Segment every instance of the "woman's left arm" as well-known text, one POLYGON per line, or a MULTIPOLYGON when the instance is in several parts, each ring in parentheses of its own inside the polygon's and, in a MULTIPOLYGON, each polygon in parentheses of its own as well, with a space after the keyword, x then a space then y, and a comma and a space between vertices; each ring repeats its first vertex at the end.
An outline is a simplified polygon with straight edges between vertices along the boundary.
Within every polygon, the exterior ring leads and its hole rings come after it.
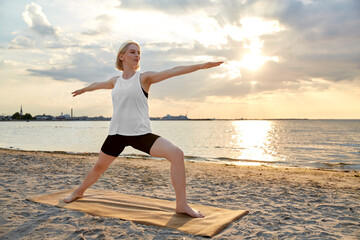
POLYGON ((141 75, 145 79, 143 80, 149 84, 149 85, 160 82, 169 78, 193 72, 202 69, 206 69, 214 67, 221 65, 224 61, 221 61, 217 62, 208 62, 206 63, 187 66, 182 66, 174 67, 174 68, 159 72, 146 72, 141 75))

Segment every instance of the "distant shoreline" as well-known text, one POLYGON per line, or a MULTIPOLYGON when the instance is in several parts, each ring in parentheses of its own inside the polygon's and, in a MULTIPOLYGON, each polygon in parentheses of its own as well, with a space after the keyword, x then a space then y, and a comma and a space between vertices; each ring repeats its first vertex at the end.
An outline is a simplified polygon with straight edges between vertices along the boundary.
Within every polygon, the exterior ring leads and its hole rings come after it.
MULTIPOLYGON (((335 121, 339 120, 339 121, 343 120, 356 121, 360 120, 360 119, 318 119, 298 118, 281 118, 251 119, 244 118, 236 119, 209 119, 211 118, 205 119, 166 119, 150 118, 151 121, 289 121, 318 120, 324 120, 324 121, 328 120, 335 121)), ((45 120, 0 120, 0 122, 54 122, 75 121, 109 121, 112 119, 110 118, 106 119, 98 119, 100 120, 94 119, 65 119, 45 120)))

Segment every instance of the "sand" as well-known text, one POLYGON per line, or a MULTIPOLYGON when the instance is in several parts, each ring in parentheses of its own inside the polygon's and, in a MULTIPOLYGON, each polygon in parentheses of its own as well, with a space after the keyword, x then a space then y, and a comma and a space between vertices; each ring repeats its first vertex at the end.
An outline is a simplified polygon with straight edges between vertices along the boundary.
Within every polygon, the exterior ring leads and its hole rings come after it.
MULTIPOLYGON (((360 239, 360 173, 356 171, 341 172, 298 168, 253 167, 187 162, 188 201, 192 203, 234 209, 248 209, 250 214, 232 224, 213 239, 360 239)), ((80 183, 97 159, 97 154, 73 154, 23 151, 0 149, 0 239, 202 239, 202 238, 170 229, 143 225, 124 220, 93 216, 80 212, 27 201, 28 197, 74 188, 80 183)), ((170 180, 169 168, 170 163, 164 160, 119 157, 92 188, 114 191, 167 200, 175 200, 170 180)))

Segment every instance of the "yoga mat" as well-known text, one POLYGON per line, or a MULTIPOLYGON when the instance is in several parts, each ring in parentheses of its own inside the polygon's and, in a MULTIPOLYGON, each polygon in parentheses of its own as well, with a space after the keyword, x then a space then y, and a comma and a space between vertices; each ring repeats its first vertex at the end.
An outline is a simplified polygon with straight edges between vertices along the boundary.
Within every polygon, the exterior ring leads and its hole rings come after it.
POLYGON ((235 221, 248 214, 248 210, 232 210, 214 207, 192 204, 188 204, 192 207, 202 212, 206 218, 193 218, 184 214, 175 214, 175 202, 138 196, 106 191, 88 189, 85 193, 84 197, 68 204, 63 202, 63 198, 71 194, 73 190, 62 191, 30 198, 28 200, 35 202, 48 204, 64 208, 82 211, 94 215, 123 219, 154 226, 170 228, 196 235, 212 237, 219 233, 228 226, 231 222, 235 221))

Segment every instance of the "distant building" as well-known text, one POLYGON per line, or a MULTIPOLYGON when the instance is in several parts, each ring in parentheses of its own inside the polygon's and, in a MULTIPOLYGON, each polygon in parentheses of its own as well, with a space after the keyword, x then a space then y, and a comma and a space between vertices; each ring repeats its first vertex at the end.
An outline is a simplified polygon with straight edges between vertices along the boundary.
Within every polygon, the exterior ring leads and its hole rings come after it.
POLYGON ((96 117, 89 117, 88 120, 95 121, 100 121, 111 120, 111 118, 106 118, 102 116, 98 116, 96 117))
POLYGON ((150 120, 161 120, 161 117, 150 117, 150 120))
POLYGON ((91 120, 86 116, 80 116, 78 117, 74 117, 70 119, 72 120, 79 120, 84 121, 91 120))
POLYGON ((2 116, 4 115, 0 116, 0 121, 11 121, 12 120, 12 116, 7 115, 9 116, 2 116))
POLYGON ((55 116, 56 120, 69 120, 71 118, 69 114, 65 114, 61 113, 61 115, 56 117, 55 116))
POLYGON ((53 120, 54 118, 54 117, 50 115, 46 115, 44 114, 42 115, 36 115, 34 118, 37 120, 53 120))
POLYGON ((187 116, 187 115, 172 116, 172 115, 167 114, 167 115, 161 118, 161 120, 189 120, 187 116))
POLYGON ((20 115, 20 121, 22 119, 23 113, 22 106, 21 104, 20 115))

